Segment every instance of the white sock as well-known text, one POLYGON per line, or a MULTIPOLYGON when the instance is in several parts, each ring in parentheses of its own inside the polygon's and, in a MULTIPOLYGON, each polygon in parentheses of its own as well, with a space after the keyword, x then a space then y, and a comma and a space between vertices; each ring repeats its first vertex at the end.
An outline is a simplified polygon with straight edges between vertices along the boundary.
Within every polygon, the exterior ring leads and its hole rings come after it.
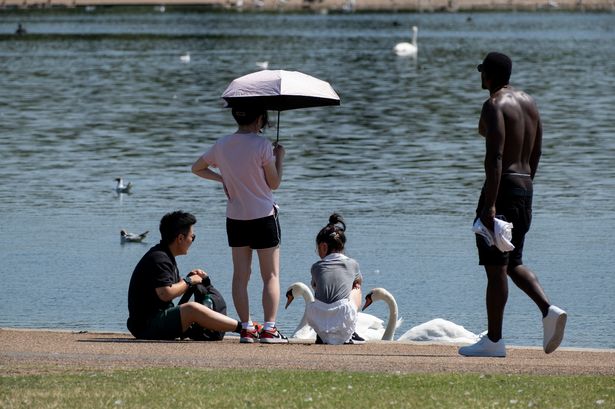
POLYGON ((242 325, 242 329, 250 330, 254 330, 254 326, 252 321, 251 320, 247 322, 242 322, 241 325, 242 325))
POLYGON ((275 327, 275 322, 265 322, 263 329, 266 330, 270 331, 274 329, 275 327))

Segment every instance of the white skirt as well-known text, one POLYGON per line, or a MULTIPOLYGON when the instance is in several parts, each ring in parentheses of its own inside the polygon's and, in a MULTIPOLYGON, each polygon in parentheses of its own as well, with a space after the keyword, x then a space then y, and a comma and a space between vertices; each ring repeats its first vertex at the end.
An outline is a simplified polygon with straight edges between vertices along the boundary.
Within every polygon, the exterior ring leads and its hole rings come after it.
POLYGON ((350 339, 355 330, 358 315, 355 305, 348 299, 343 299, 330 304, 317 300, 307 306, 307 320, 309 324, 326 344, 342 344, 350 339))

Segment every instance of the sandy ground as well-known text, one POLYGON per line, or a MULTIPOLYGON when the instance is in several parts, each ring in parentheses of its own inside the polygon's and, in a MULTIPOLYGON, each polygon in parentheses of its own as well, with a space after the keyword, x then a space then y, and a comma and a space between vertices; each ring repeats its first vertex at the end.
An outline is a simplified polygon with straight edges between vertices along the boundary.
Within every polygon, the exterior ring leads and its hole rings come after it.
POLYGON ((338 346, 316 345, 295 340, 285 345, 240 344, 237 337, 228 336, 221 342, 169 341, 138 341, 128 334, 118 333, 76 333, 55 331, 0 329, 0 376, 140 368, 150 367, 231 368, 243 368, 242 362, 249 361, 256 367, 276 369, 372 372, 391 373, 451 373, 573 375, 615 375, 615 350, 578 349, 562 348, 547 356, 540 348, 509 347, 507 358, 467 358, 457 355, 457 346, 419 343, 407 343, 378 341, 362 345, 346 345, 338 346))

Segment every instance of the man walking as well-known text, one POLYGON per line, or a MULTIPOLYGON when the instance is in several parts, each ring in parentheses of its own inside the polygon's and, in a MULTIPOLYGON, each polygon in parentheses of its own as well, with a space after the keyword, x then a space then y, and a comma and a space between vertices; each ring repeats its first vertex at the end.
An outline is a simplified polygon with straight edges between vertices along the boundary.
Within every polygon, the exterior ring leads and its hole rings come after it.
POLYGON ((486 294, 488 332, 475 344, 460 348, 459 354, 466 356, 506 357, 506 350, 502 335, 503 315, 508 296, 508 277, 533 300, 542 312, 544 332, 543 347, 546 353, 552 353, 561 343, 567 318, 566 312, 550 303, 535 274, 522 263, 522 254, 525 235, 530 228, 532 211, 533 181, 541 155, 542 129, 539 113, 533 98, 524 92, 513 88, 508 84, 513 64, 509 56, 492 51, 477 68, 481 75, 482 88, 490 91, 490 96, 483 105, 479 123, 479 133, 486 139, 485 170, 485 181, 478 204, 476 216, 486 228, 494 232, 494 218, 503 219, 513 224, 512 235, 513 251, 503 253, 495 246, 490 246, 481 235, 476 235, 479 258, 479 264, 484 266, 488 280, 486 294))

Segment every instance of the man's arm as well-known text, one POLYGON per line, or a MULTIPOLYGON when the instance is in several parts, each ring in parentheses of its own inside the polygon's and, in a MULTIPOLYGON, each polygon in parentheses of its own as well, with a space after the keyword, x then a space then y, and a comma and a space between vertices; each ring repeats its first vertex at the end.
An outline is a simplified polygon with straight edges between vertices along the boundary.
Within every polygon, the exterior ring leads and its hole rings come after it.
MULTIPOLYGON (((165 302, 168 302, 184 294, 189 288, 188 284, 182 279, 177 283, 168 286, 160 287, 156 288, 156 293, 161 300, 165 302)), ((191 279, 193 284, 200 284, 207 277, 207 273, 200 269, 196 269, 187 274, 191 279)))
POLYGON ((485 175, 486 179, 485 186, 485 201, 480 217, 483 224, 489 229, 493 229, 493 220, 496 214, 495 204, 497 199, 502 170, 502 162, 505 139, 505 123, 503 113, 491 98, 484 103, 481 115, 481 121, 484 126, 486 145, 486 150, 484 162, 485 175))
POLYGON ((535 137, 534 144, 530 158, 531 179, 533 180, 536 173, 539 162, 542 152, 542 124, 540 118, 538 116, 536 133, 535 137))

